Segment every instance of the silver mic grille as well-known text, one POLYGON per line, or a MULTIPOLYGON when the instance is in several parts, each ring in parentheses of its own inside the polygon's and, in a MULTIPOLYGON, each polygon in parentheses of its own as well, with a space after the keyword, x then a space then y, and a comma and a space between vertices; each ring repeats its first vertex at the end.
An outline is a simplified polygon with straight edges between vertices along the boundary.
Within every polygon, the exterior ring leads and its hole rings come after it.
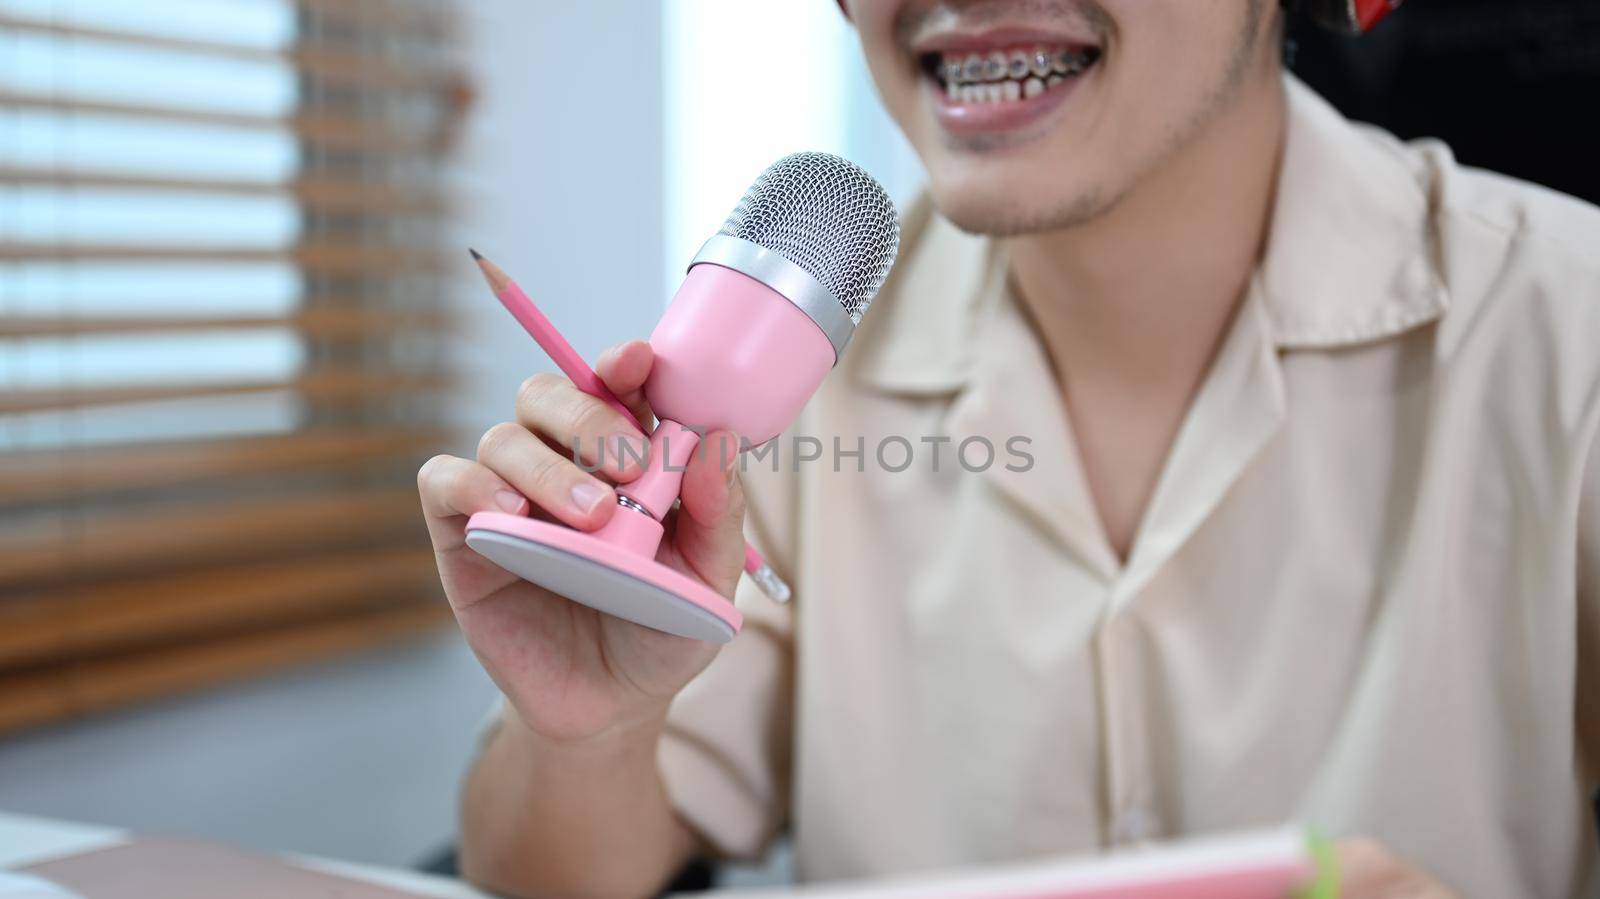
POLYGON ((805 271, 832 293, 857 325, 886 278, 896 258, 900 236, 898 216, 892 202, 877 181, 855 164, 838 156, 813 151, 788 155, 767 168, 754 182, 718 233, 747 241, 773 251, 805 271))

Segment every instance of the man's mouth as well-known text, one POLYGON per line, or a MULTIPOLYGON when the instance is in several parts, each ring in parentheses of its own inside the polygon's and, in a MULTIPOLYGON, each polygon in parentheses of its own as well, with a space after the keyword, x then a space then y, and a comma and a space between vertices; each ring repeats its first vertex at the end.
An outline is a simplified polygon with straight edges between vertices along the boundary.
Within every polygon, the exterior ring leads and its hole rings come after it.
POLYGON ((925 53, 920 58, 924 71, 942 91, 947 105, 969 105, 1019 103, 1035 99, 1083 75, 1099 61, 1102 51, 1095 46, 1052 45, 1036 44, 980 52, 952 50, 925 53))

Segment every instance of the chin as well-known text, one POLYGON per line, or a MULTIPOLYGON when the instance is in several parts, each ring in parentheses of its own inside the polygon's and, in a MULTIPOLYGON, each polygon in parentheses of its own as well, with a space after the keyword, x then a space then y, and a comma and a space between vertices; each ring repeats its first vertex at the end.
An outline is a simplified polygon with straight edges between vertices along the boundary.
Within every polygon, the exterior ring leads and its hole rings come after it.
POLYGON ((1089 186, 1075 188, 1057 183, 1048 194, 1042 194, 1037 186, 1008 184, 1004 179, 943 178, 936 175, 930 178, 929 193, 939 213, 957 227, 969 233, 998 237, 1007 237, 1067 229, 1092 220, 1106 207, 1100 192, 1089 186))

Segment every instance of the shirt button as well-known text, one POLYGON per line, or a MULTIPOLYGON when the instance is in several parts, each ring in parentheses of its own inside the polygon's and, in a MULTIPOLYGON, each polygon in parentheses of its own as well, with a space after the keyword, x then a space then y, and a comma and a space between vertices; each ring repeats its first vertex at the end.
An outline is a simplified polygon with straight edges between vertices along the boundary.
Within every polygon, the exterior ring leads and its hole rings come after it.
POLYGON ((1145 842, 1153 836, 1152 816, 1141 807, 1128 807, 1119 816, 1115 829, 1115 839, 1118 844, 1135 844, 1145 842))

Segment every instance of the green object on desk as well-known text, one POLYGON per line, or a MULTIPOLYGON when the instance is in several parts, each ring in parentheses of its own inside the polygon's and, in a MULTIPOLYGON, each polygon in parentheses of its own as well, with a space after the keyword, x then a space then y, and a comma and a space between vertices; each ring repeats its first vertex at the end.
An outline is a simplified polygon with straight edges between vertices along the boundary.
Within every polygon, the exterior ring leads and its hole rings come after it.
POLYGON ((1313 831, 1308 835, 1308 848, 1317 870, 1316 879, 1309 885, 1296 893, 1295 899, 1337 899, 1340 895, 1340 883, 1337 856, 1333 843, 1321 834, 1313 831))

